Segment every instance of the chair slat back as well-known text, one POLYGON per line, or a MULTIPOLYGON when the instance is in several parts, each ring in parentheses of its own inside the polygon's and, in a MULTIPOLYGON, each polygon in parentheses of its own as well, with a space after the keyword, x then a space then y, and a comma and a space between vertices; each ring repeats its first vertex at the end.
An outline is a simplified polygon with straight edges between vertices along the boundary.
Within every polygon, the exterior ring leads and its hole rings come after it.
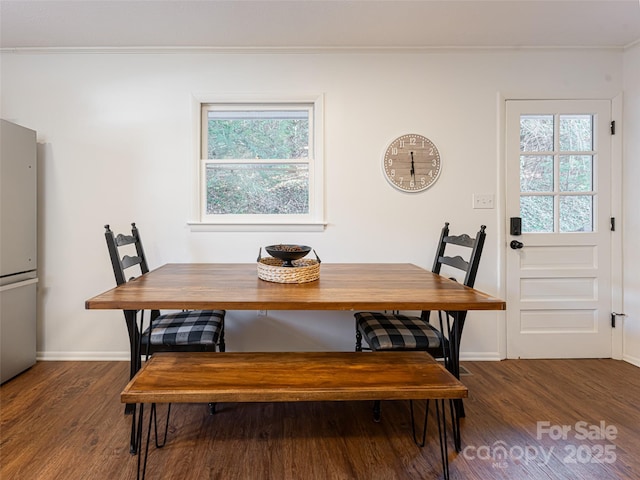
MULTIPOLYGON (((115 239, 115 242, 118 247, 130 244, 135 243, 136 239, 133 235, 128 235, 118 234, 115 239)), ((109 228, 109 225, 106 225, 105 228, 109 228)))
POLYGON ((447 222, 442 230, 432 272, 440 274, 443 264, 461 271, 464 275, 464 285, 470 287, 474 286, 480 259, 485 241, 486 234, 485 232, 486 226, 482 225, 474 239, 467 234, 462 234, 457 236, 449 235, 449 223, 447 222), (448 250, 448 245, 454 245, 470 249, 467 260, 460 255, 451 256, 445 254, 448 250))
POLYGON ((466 272, 469 267, 469 262, 465 261, 461 256, 450 257, 446 257, 442 256, 444 257, 440 257, 439 261, 441 265, 447 265, 457 269, 462 270, 466 272))
POLYGON ((138 256, 134 256, 124 255, 121 260, 122 268, 125 269, 129 268, 133 266, 138 265, 142 263, 142 259, 138 256))
POLYGON ((127 282, 127 277, 134 278, 149 271, 141 240, 140 235, 135 223, 132 223, 132 231, 131 235, 118 234, 117 236, 112 232, 109 225, 105 225, 105 237, 117 285, 123 284, 127 282), (134 244, 136 255, 122 254, 119 248, 134 244), (132 275, 124 271, 134 266, 139 266, 139 271, 132 275))

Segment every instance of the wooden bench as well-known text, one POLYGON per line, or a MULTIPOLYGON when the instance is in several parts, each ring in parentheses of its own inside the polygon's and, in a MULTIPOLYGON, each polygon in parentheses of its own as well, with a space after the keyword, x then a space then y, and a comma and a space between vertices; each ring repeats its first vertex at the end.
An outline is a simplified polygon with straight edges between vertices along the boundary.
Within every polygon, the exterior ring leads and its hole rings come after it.
MULTIPOLYGON (((152 404, 143 462, 142 479, 145 475, 151 425, 157 403, 260 402, 379 400, 435 400, 444 478, 449 479, 444 400, 468 397, 467 388, 425 352, 296 352, 226 353, 198 352, 194 353, 156 353, 132 379, 121 394, 121 402, 141 404, 138 419, 138 445, 142 447, 141 437, 145 404, 152 404)), ((143 452, 138 448, 138 479, 143 452)), ((415 426, 411 421, 416 444, 415 426)))

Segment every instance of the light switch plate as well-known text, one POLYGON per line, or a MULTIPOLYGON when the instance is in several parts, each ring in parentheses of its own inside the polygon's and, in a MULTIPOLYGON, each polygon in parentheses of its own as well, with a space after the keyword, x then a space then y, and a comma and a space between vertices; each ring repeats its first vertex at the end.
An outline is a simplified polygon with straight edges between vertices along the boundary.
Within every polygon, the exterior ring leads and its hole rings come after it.
POLYGON ((473 194, 473 209, 494 209, 494 194, 473 194))

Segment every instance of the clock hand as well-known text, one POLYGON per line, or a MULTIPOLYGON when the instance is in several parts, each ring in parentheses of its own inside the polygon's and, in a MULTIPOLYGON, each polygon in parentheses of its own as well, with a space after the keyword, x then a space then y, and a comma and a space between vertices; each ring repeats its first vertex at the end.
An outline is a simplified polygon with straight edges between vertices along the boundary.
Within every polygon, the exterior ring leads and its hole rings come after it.
POLYGON ((414 158, 414 152, 410 152, 411 158, 411 164, 410 175, 415 178, 414 158))

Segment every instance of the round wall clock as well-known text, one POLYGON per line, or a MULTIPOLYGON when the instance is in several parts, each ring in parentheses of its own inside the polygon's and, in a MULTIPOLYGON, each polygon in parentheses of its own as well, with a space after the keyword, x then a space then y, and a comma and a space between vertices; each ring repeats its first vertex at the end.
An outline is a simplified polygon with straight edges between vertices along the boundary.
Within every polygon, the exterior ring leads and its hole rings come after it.
POLYGON ((441 161, 439 153, 434 143, 424 136, 416 134, 405 134, 393 140, 385 151, 383 162, 383 173, 392 186, 404 192, 420 192, 430 187, 437 179, 441 170, 441 161))

